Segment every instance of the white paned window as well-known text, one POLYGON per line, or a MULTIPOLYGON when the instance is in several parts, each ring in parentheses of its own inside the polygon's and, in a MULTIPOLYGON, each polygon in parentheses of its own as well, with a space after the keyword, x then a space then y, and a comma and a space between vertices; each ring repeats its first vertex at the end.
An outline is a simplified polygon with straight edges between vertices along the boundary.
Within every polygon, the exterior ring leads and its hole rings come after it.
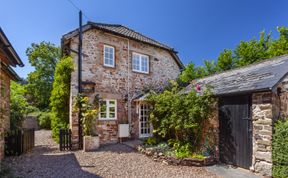
POLYGON ((104 66, 113 67, 115 67, 115 48, 111 46, 105 45, 104 46, 104 66))
POLYGON ((99 119, 102 120, 116 120, 117 118, 117 111, 116 113, 117 104, 116 100, 106 99, 100 101, 100 106, 99 119))
POLYGON ((149 57, 146 55, 141 54, 137 53, 133 53, 132 58, 132 70, 136 72, 147 73, 149 73, 149 57))

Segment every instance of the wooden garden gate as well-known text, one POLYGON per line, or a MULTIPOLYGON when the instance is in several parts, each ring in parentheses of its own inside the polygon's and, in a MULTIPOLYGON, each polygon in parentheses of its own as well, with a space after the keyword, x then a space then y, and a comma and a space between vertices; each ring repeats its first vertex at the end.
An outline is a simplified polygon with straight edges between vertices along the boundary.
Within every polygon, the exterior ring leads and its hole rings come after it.
POLYGON ((225 163, 230 164, 244 168, 249 169, 252 163, 252 132, 251 109, 251 96, 247 95, 240 96, 232 96, 220 98, 219 107, 219 126, 220 132, 219 136, 220 152, 220 161, 225 163))

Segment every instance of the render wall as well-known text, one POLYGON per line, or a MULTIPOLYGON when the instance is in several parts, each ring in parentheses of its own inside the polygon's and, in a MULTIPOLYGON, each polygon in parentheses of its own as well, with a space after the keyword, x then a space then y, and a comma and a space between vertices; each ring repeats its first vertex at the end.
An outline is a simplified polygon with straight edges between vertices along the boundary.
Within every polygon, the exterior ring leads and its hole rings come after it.
MULTIPOLYGON (((83 81, 95 82, 95 92, 87 93, 87 94, 92 100, 98 93, 101 98, 113 99, 117 99, 117 121, 103 121, 98 120, 97 128, 100 135, 100 139, 101 143, 117 142, 118 137, 117 125, 119 120, 128 120, 127 109, 128 91, 130 95, 130 99, 137 96, 142 90, 149 88, 155 88, 164 87, 169 79, 176 79, 180 72, 179 67, 171 55, 165 50, 135 41, 119 37, 97 30, 88 30, 83 35, 83 49, 82 80, 83 81), (149 56, 150 65, 150 70, 149 74, 137 73, 132 71, 131 58, 133 52, 144 54, 149 56), (107 67, 103 67, 103 48, 104 44, 115 47, 115 68, 107 67)), ((77 63, 78 59, 77 55, 74 55, 74 60, 76 68, 71 77, 71 108, 72 106, 73 98, 78 94, 78 89, 77 63)), ((138 115, 136 112, 136 103, 132 101, 132 137, 138 137, 138 115)), ((78 135, 78 123, 77 114, 73 114, 70 108, 70 121, 73 134, 72 140, 77 143, 78 135)), ((78 49, 78 39, 77 37, 71 40, 70 48, 77 51, 78 49)))
POLYGON ((10 115, 10 79, 8 75, 1 70, 1 66, 0 68, 0 162, 4 157, 4 134, 10 127, 10 119, 9 121, 10 115))

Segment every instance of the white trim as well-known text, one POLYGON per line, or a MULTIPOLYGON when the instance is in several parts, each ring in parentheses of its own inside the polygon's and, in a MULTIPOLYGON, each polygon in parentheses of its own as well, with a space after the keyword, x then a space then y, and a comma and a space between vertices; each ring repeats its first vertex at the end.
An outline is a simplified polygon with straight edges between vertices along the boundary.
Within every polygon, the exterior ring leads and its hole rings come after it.
POLYGON ((150 60, 148 55, 141 54, 136 52, 133 52, 132 55, 132 63, 131 61, 132 67, 132 71, 136 72, 141 73, 149 74, 150 70, 150 60), (139 55, 139 66, 140 70, 134 69, 133 66, 133 59, 134 55, 139 55), (147 57, 147 71, 143 71, 141 70, 142 66, 142 57, 147 57))
MULTIPOLYGON (((139 138, 143 138, 152 137, 153 135, 153 131, 152 133, 153 129, 152 124, 150 124, 150 133, 142 134, 141 133, 141 128, 142 130, 141 125, 141 105, 146 105, 148 107, 147 110, 149 110, 149 105, 150 104, 143 104, 139 103, 138 109, 139 123, 139 138)), ((148 120, 146 122, 150 121, 149 120, 149 117, 148 120)))
POLYGON ((99 108, 100 111, 98 115, 99 120, 117 120, 117 100, 113 99, 102 99, 99 104, 100 106, 99 105, 100 110, 99 108), (106 118, 101 118, 101 113, 104 113, 102 112, 101 111, 101 101, 105 101, 106 103, 106 118), (110 115, 109 108, 112 108, 113 107, 115 108, 115 112, 113 113, 115 113, 115 117, 113 118, 109 118, 109 113, 110 115), (112 105, 110 105, 110 101, 114 101, 115 102, 114 106, 112 105))
POLYGON ((104 45, 103 50, 103 65, 107 67, 113 67, 114 69, 115 65, 115 47, 108 45, 104 45), (110 64, 106 64, 105 61, 105 48, 108 48, 113 49, 113 65, 110 64))

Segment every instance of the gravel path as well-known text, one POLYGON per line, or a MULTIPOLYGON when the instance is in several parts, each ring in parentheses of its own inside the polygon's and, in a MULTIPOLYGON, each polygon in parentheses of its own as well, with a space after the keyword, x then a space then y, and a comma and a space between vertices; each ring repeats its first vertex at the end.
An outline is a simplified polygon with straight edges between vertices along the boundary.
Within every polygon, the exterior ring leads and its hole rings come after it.
POLYGON ((121 144, 109 145, 101 147, 98 152, 84 152, 80 151, 72 152, 60 152, 56 143, 51 138, 51 131, 39 130, 41 131, 36 131, 35 146, 32 152, 26 154, 18 157, 9 157, 5 159, 5 163, 11 169, 15 176, 19 177, 36 178, 41 177, 50 178, 61 178, 104 177, 166 177, 195 177, 199 178, 204 177, 218 177, 201 167, 172 166, 157 162, 155 162, 151 159, 143 155, 136 152, 131 148, 121 144))

